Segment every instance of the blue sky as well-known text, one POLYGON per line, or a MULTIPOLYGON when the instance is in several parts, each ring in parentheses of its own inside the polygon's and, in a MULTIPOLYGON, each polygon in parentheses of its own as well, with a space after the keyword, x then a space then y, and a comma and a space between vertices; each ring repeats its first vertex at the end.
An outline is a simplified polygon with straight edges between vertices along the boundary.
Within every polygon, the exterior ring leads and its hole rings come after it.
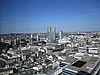
POLYGON ((39 32, 37 33, 46 32, 47 27, 56 27, 57 29, 58 30, 56 31, 61 30, 65 32, 69 32, 84 31, 100 31, 100 0, 0 0, 0 33, 34 33, 39 32))

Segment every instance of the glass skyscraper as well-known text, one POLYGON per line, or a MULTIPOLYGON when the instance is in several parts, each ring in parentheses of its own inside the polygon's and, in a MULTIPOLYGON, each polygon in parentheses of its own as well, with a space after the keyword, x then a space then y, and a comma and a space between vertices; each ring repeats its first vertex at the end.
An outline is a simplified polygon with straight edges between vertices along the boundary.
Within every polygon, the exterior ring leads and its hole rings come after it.
POLYGON ((63 31, 59 30, 61 31, 58 32, 59 40, 62 40, 63 36, 63 31))
POLYGON ((52 42, 56 40, 56 28, 54 27, 48 27, 47 30, 48 42, 52 42))

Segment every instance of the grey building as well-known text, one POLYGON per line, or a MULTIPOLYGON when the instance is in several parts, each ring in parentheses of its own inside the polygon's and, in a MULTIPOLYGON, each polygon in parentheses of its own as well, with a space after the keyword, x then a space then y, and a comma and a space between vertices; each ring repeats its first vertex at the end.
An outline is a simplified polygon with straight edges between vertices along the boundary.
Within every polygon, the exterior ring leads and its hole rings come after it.
POLYGON ((47 30, 48 42, 52 42, 56 40, 56 28, 54 27, 48 27, 47 30))
POLYGON ((58 33, 59 40, 61 40, 63 37, 63 31, 60 30, 58 33))

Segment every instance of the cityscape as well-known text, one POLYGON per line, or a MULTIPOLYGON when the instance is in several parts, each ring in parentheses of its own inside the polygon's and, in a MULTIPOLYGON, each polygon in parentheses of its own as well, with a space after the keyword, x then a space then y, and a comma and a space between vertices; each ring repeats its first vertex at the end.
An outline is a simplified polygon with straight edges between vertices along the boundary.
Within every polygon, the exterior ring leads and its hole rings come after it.
POLYGON ((66 0, 0 0, 0 52, 0 75, 100 75, 100 1, 98 0, 70 0, 72 1, 66 0))
POLYGON ((0 49, 0 75, 13 75, 11 74, 18 75, 99 75, 100 69, 100 32, 80 32, 68 33, 64 33, 61 30, 56 33, 56 27, 48 27, 47 29, 47 33, 43 33, 25 34, 2 34, 0 38, 1 38, 0 43, 1 48, 0 49))

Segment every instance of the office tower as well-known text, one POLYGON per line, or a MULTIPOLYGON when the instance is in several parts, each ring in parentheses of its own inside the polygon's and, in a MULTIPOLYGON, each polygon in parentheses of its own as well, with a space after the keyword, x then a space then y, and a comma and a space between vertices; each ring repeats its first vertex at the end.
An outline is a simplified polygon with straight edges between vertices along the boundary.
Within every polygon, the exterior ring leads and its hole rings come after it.
POLYGON ((36 35, 36 40, 39 41, 40 41, 40 33, 36 35))
POLYGON ((18 37, 16 40, 16 45, 19 45, 20 43, 20 39, 18 37))
POLYGON ((4 38, 1 38, 0 42, 4 42, 4 38))
POLYGON ((33 35, 31 33, 31 38, 33 38, 33 35))
POLYGON ((63 36, 63 31, 60 30, 58 33, 58 36, 59 40, 62 40, 63 36))
POLYGON ((31 44, 33 41, 33 35, 31 33, 30 42, 31 44))
POLYGON ((39 39, 39 34, 37 34, 36 36, 37 42, 39 39))
POLYGON ((52 42, 56 40, 56 28, 54 27, 48 27, 47 29, 48 41, 48 42, 52 42))

